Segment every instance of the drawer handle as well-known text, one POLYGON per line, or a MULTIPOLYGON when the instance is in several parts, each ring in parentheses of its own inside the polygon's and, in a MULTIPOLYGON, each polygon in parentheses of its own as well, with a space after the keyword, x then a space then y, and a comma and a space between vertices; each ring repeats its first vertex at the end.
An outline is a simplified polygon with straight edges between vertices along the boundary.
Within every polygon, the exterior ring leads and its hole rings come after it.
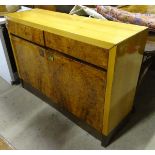
POLYGON ((44 57, 44 50, 42 49, 39 50, 40 56, 44 57))
POLYGON ((49 56, 48 59, 50 61, 54 61, 54 56, 49 56))

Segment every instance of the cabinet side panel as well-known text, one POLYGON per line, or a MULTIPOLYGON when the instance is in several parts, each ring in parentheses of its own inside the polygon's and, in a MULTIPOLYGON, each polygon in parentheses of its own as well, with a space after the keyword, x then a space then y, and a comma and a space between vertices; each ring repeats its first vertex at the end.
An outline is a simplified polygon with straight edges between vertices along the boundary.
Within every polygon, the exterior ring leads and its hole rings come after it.
POLYGON ((112 83, 113 85, 114 71, 115 64, 116 54, 117 46, 114 46, 109 52, 109 59, 108 64, 107 79, 106 87, 105 100, 104 108, 103 123, 103 129, 102 133, 105 135, 107 135, 109 127, 109 115, 110 107, 111 99, 112 83))
POLYGON ((132 37, 118 45, 116 55, 115 63, 112 86, 111 94, 111 98, 109 101, 109 115, 106 116, 109 118, 105 118, 108 120, 106 126, 103 127, 103 133, 104 135, 108 135, 114 128, 118 126, 118 125, 128 114, 132 109, 134 99, 139 75, 143 56, 143 54, 146 42, 147 34, 147 30, 144 31, 132 37))

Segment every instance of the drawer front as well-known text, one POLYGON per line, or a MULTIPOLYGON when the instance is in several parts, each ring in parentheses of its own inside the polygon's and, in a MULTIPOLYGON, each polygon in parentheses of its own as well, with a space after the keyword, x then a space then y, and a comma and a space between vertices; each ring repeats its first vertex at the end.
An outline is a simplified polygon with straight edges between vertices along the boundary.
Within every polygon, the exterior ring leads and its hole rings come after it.
POLYGON ((46 95, 50 97, 54 101, 59 104, 63 103, 63 107, 76 116, 100 132, 101 132, 103 123, 103 112, 104 102, 106 83, 106 72, 102 70, 99 70, 93 67, 79 62, 66 57, 63 55, 59 54, 53 50, 49 50, 51 51, 46 51, 46 57, 48 69, 48 73, 47 75, 49 78, 48 85, 48 89, 46 89, 46 95))
POLYGON ((47 47, 54 49, 69 55, 81 60, 82 60, 95 65, 101 67, 105 69, 107 69, 108 61, 108 51, 105 49, 95 46, 94 46, 71 39, 67 38, 57 35, 51 33, 45 32, 45 43, 47 47))
POLYGON ((8 26, 9 32, 22 38, 35 43, 43 46, 44 44, 44 42, 43 31, 42 31, 38 29, 34 28, 24 25, 10 21, 8 21, 8 26))

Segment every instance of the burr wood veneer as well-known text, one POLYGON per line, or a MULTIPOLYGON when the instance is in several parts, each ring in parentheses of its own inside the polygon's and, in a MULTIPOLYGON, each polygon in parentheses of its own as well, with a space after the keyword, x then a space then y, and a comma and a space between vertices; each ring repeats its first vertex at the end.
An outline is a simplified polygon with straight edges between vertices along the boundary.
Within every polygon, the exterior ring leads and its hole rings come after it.
POLYGON ((145 45, 147 36, 147 29, 146 27, 101 20, 69 15, 61 13, 38 9, 34 9, 27 11, 8 14, 8 28, 13 48, 19 75, 21 80, 29 85, 34 89, 51 100, 57 107, 70 113, 80 121, 82 121, 91 128, 102 136, 107 138, 132 110, 135 93, 145 45))

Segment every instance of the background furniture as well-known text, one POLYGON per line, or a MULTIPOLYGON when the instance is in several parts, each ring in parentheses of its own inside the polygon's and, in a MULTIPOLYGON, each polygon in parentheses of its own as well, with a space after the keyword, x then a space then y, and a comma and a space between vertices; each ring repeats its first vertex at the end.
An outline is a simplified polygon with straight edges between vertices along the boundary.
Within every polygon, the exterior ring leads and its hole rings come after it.
POLYGON ((73 5, 26 5, 27 7, 34 8, 44 9, 47 10, 60 12, 69 13, 70 11, 73 7, 73 5))
MULTIPOLYGON (((14 57, 13 54, 11 45, 10 40, 6 26, 6 18, 4 17, 0 17, 0 76, 10 84, 19 83, 18 74, 17 75, 17 70, 14 57)), ((21 6, 20 9, 16 10, 16 9, 20 7, 16 6, 8 6, 7 8, 10 8, 7 10, 15 11, 15 10, 19 12, 26 10, 30 9, 29 8, 21 6)), ((6 10, 6 7, 7 6, 3 6, 3 9, 6 10)), ((0 6, 1 8, 1 12, 2 10, 2 6, 0 6)))
MULTIPOLYGON (((139 85, 141 83, 143 79, 147 72, 150 68, 155 69, 155 32, 149 32, 149 34, 147 38, 147 41, 145 49, 143 61, 142 65, 141 70, 139 81, 139 85)), ((131 12, 138 13, 155 14, 155 6, 153 5, 126 5, 128 6, 123 6, 119 7, 120 9, 125 10, 131 12)))
POLYGON ((11 46, 10 41, 6 27, 6 19, 4 18, 0 18, 0 76, 8 82, 8 83, 13 84, 15 81, 16 83, 17 77, 17 71, 15 62, 11 46))
POLYGON ((18 11, 16 10, 20 9, 20 6, 16 5, 0 5, 0 16, 3 16, 7 14, 8 13, 18 11))

